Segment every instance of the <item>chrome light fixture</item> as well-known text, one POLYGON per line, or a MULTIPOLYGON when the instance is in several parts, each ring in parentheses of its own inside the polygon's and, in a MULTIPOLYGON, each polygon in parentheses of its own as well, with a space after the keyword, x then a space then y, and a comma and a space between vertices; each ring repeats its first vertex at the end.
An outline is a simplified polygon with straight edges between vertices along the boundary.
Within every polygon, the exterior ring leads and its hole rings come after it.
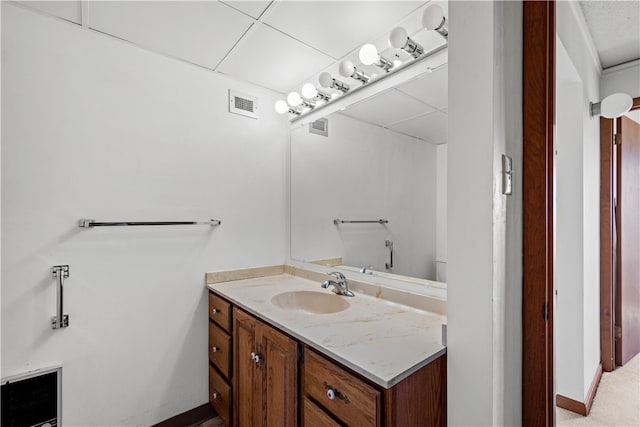
POLYGON ((333 78, 330 73, 324 72, 319 75, 319 81, 320 85, 324 88, 329 88, 338 90, 343 93, 349 92, 350 86, 345 83, 333 78))
POLYGON ((621 116, 630 110, 633 104, 633 100, 630 95, 623 93, 616 93, 606 97, 605 99, 600 102, 594 103, 590 103, 590 114, 592 118, 600 115, 606 118, 614 119, 621 116))
POLYGON ((287 97, 287 101, 290 106, 296 109, 302 105, 303 109, 306 108, 314 109, 316 104, 309 100, 302 98, 298 93, 294 91, 289 93, 287 97))
POLYGON ((401 49, 410 54, 414 59, 420 57, 424 52, 424 48, 418 43, 414 40, 409 37, 407 31, 402 27, 395 27, 391 32, 388 39, 390 46, 394 48, 401 49))
POLYGON ((330 95, 322 91, 317 90, 317 89, 314 85, 310 83, 305 83, 302 87, 301 91, 304 98, 310 100, 317 100, 325 102, 329 101, 332 97, 330 95))
POLYGON ((434 4, 427 7, 424 12, 423 17, 423 25, 426 29, 430 30, 434 30, 440 34, 444 39, 448 40, 448 23, 447 19, 444 14, 442 7, 436 4, 434 4))
POLYGON ((394 63, 392 61, 385 58, 379 55, 378 51, 375 45, 371 44, 366 44, 361 47, 359 54, 359 58, 363 65, 375 65, 381 68, 387 72, 394 67, 394 63))
POLYGON ((278 100, 275 104, 275 109, 278 114, 284 114, 288 112, 292 114, 299 115, 302 113, 298 110, 290 107, 285 100, 278 100))
POLYGON ((340 63, 339 70, 340 74, 344 77, 349 77, 360 81, 364 84, 368 83, 370 77, 362 71, 357 69, 351 61, 345 60, 340 63))

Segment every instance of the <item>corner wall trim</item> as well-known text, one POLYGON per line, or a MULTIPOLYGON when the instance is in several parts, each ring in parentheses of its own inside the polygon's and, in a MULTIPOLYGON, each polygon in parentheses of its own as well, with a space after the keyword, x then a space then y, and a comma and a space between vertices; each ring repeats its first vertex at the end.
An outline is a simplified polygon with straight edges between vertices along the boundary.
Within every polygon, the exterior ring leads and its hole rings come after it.
POLYGON ((160 422, 151 427, 189 427, 196 426, 204 422, 217 416, 216 412, 209 402, 168 419, 160 422))
POLYGON ((602 364, 598 364, 594 378, 588 392, 584 403, 558 394, 556 397, 556 406, 587 417, 592 407, 593 402, 603 371, 602 364))

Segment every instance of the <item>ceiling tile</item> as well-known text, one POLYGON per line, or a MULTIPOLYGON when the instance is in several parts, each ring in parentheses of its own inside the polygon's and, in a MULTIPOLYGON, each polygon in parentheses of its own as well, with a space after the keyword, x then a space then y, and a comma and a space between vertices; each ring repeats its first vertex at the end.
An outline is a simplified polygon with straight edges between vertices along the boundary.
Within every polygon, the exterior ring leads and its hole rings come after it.
POLYGON ((297 83, 309 76, 311 70, 319 70, 328 66, 333 60, 329 57, 265 25, 256 24, 220 66, 219 71, 238 79, 245 80, 281 92, 286 92, 296 87, 297 83))
POLYGON ((182 1, 178 2, 150 1, 97 1, 90 4, 90 27, 165 54, 173 56, 210 68, 214 68, 252 24, 253 20, 244 14, 218 2, 204 1, 182 1))
POLYGON ((431 73, 424 74, 419 77, 401 85, 397 89, 410 95, 422 101, 439 109, 448 107, 448 66, 444 66, 431 73))
POLYGON ((81 24, 82 17, 80 0, 74 1, 28 1, 17 1, 17 3, 24 5, 30 8, 36 9, 75 23, 81 24))
POLYGON ((447 127, 448 115, 440 111, 436 111, 431 113, 389 126, 389 129, 397 131, 426 141, 433 144, 441 144, 447 142, 447 127))
POLYGON ((272 0, 251 1, 243 0, 227 0, 222 2, 232 7, 241 11, 257 19, 260 17, 265 10, 272 2, 272 0))
POLYGON ((579 1, 580 6, 602 64, 603 69, 640 58, 640 1, 579 1))
POLYGON ((367 99, 354 105, 349 106, 342 114, 367 122, 384 126, 403 120, 410 117, 414 117, 434 110, 433 108, 405 94, 394 89, 390 89, 382 93, 367 99))
POLYGON ((284 1, 273 5, 269 14, 264 21, 268 24, 317 49, 337 59, 345 55, 362 44, 377 37, 383 32, 388 30, 409 13, 422 5, 425 1, 284 1))

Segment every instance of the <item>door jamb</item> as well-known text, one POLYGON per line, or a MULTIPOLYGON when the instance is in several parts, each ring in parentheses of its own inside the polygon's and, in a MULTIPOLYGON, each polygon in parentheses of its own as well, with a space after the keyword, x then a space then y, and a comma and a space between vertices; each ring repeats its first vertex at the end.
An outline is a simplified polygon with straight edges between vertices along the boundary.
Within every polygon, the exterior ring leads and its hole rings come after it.
POLYGON ((553 334, 553 173, 554 149, 553 132, 555 108, 555 1, 524 1, 523 6, 523 277, 522 408, 522 426, 553 426, 555 421, 553 334))

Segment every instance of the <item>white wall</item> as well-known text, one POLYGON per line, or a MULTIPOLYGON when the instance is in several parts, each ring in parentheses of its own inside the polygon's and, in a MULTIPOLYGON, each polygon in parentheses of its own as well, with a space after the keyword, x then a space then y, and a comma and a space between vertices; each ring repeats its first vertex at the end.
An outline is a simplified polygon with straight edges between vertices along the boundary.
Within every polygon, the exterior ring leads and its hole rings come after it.
POLYGON ((447 258, 447 144, 442 144, 437 146, 436 153, 436 226, 436 260, 446 262, 447 258))
POLYGON ((633 97, 640 97, 640 59, 632 62, 609 68, 604 70, 600 82, 600 94, 603 100, 607 96, 612 94, 621 92, 626 93, 633 97))
POLYGON ((520 2, 452 2, 449 6, 450 29, 449 38, 449 91, 448 194, 448 425, 518 425, 521 421, 521 244, 521 186, 522 126, 521 122, 522 6, 520 2), (514 195, 508 198, 500 193, 500 165, 502 152, 514 158, 514 195))
MULTIPOLYGON (((557 2, 557 35, 567 54, 565 69, 557 69, 558 76, 566 75, 566 68, 574 68, 577 75, 566 87, 571 98, 568 115, 556 117, 558 133, 557 146, 559 151, 556 169, 558 176, 558 192, 556 196, 558 216, 556 243, 556 282, 558 290, 556 313, 559 317, 556 328, 573 324, 572 329, 556 337, 556 349, 558 393, 583 402, 600 363, 599 334, 599 172, 599 120, 590 118, 589 103, 599 101, 600 71, 590 52, 590 44, 584 32, 580 31, 580 16, 575 7, 568 2, 557 2), (562 161, 563 140, 560 133, 565 125, 574 139, 566 148, 571 153, 562 161), (582 365, 580 375, 571 374, 569 382, 565 382, 561 366, 576 370, 576 365, 582 365), (573 335, 577 349, 569 342, 558 342, 566 334, 573 335), (563 309, 567 309, 570 317, 563 320, 568 323, 562 324, 563 309), (563 165, 571 169, 566 171, 570 176, 564 175, 565 180, 561 179, 563 165), (568 209, 571 213, 562 219, 562 209, 568 209), (565 227, 573 229, 565 237, 565 227), (568 294, 563 295, 563 287, 568 294), (563 354, 564 349, 570 353, 563 354)), ((559 61, 558 66, 564 63, 559 61)))
POLYGON ((436 236, 436 146, 339 114, 329 116, 329 137, 309 133, 308 126, 294 127, 291 131, 291 233, 291 257, 298 260, 312 260, 342 257, 344 264, 359 267, 371 265, 374 270, 383 271, 390 255, 384 241, 388 239, 394 242, 394 267, 390 272, 435 280, 436 236), (389 224, 346 224, 337 226, 333 224, 334 217, 347 220, 388 218, 389 224))
POLYGON ((219 76, 209 71, 133 47, 129 44, 2 2, 2 376, 6 376, 55 362, 63 363, 63 421, 68 426, 119 426, 150 425, 207 402, 207 301, 203 278, 206 271, 282 263, 286 257, 285 196, 286 119, 272 112, 276 95, 219 76), (222 227, 79 229, 76 222, 81 218, 104 220, 176 220, 220 218, 222 227), (69 329, 51 331, 49 321, 55 310, 55 288, 49 270, 56 264, 70 264, 71 276, 66 283, 65 310, 70 316, 69 329), (261 119, 255 120, 227 113, 228 88, 259 96, 261 119))
POLYGON ((560 40, 556 40, 556 128, 555 141, 556 151, 555 168, 556 172, 555 258, 556 314, 555 318, 556 370, 556 393, 583 402, 584 342, 584 327, 583 323, 584 299, 583 283, 585 279, 584 270, 584 234, 583 207, 584 202, 583 181, 583 136, 582 116, 583 104, 583 85, 560 40))

